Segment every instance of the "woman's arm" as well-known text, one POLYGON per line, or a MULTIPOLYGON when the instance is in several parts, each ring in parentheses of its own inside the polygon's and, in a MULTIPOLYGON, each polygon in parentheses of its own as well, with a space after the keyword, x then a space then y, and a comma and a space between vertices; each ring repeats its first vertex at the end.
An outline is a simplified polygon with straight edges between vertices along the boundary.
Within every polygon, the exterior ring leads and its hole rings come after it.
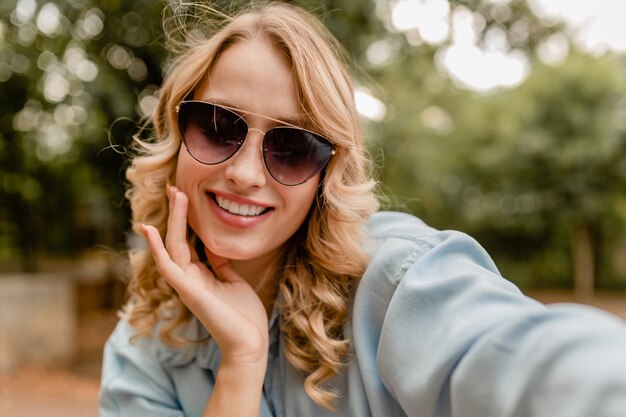
POLYGON ((511 284, 499 276, 488 257, 475 241, 461 234, 450 234, 409 268, 401 279, 389 307, 383 326, 378 354, 378 362, 381 375, 409 415, 443 415, 457 417, 540 417, 614 417, 626 414, 626 325, 615 318, 582 306, 560 306, 547 308, 525 297, 511 284))
POLYGON ((384 233, 392 234, 376 252, 360 284, 354 309, 354 338, 360 365, 375 370, 386 390, 408 416, 491 417, 609 417, 626 416, 626 323, 601 311, 578 305, 545 306, 524 296, 515 286, 501 277, 489 256, 474 240, 461 233, 435 231, 410 220, 393 222, 398 230, 384 233))
POLYGON ((216 341, 222 353, 222 361, 216 377, 216 384, 203 416, 259 416, 260 404, 268 352, 268 326, 265 308, 254 290, 233 268, 229 260, 217 256, 207 251, 207 255, 211 270, 202 262, 187 240, 187 196, 170 185, 167 191, 170 208, 167 237, 164 244, 157 230, 150 225, 143 228, 158 269, 163 277, 177 292, 181 300, 193 313, 216 341))
POLYGON ((265 362, 242 364, 222 364, 217 374, 215 387, 203 414, 203 417, 218 416, 246 417, 259 415, 262 389, 266 365, 266 360, 265 362))
POLYGON ((135 330, 125 320, 121 320, 104 347, 102 373, 99 403, 99 415, 103 417, 137 416, 172 417, 184 417, 169 371, 157 358, 157 344, 155 340, 147 338, 137 339, 130 343, 135 330))

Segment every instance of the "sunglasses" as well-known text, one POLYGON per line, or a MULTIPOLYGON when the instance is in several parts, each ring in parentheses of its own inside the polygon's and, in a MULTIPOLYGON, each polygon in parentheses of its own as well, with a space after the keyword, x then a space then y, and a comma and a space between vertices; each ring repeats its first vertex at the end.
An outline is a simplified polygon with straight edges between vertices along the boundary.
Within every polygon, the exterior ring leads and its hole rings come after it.
MULTIPOLYGON (((222 163, 232 157, 242 146, 250 130, 259 130, 249 127, 242 115, 227 107, 203 101, 184 100, 176 108, 180 133, 188 153, 200 163, 211 165, 222 163)), ((264 132, 262 151, 264 163, 270 175, 279 183, 288 186, 295 186, 305 182, 323 169, 335 152, 334 147, 327 139, 317 134, 295 126, 279 125, 264 132)))

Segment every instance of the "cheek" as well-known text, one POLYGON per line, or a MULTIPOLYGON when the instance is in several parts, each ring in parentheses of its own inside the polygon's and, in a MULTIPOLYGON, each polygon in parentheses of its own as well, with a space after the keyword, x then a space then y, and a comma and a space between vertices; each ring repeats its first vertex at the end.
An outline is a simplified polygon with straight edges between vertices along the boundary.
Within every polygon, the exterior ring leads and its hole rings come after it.
POLYGON ((185 154, 187 153, 183 146, 181 146, 178 155, 175 171, 174 181, 174 185, 179 188, 181 187, 181 183, 185 178, 185 173, 189 171, 189 168, 186 167, 187 163, 185 160, 185 154))
POLYGON ((207 170, 209 169, 208 166, 200 164, 190 156, 184 147, 181 147, 179 152, 175 174, 175 179, 174 184, 183 192, 188 193, 192 190, 194 185, 203 177, 211 174, 207 170))
POLYGON ((175 177, 173 183, 179 190, 186 194, 188 201, 188 207, 187 212, 189 224, 195 229, 198 224, 198 219, 200 219, 200 213, 206 202, 203 198, 203 194, 199 192, 200 185, 204 179, 211 175, 210 170, 211 167, 199 164, 188 154, 184 148, 181 148, 179 155, 175 172, 175 177))
POLYGON ((314 204, 319 182, 316 178, 315 181, 311 180, 311 181, 301 185, 302 189, 300 189, 290 195, 289 199, 292 210, 294 212, 293 217, 303 221, 307 216, 311 208, 311 205, 314 204))

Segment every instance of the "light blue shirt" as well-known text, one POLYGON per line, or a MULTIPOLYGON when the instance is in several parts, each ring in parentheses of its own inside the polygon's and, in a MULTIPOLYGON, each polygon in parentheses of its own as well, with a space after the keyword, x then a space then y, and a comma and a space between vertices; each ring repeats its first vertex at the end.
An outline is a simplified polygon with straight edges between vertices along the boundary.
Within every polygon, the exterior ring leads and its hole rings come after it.
MULTIPOLYGON (((624 322, 598 310, 576 305, 559 305, 548 308, 522 294, 513 284, 502 278, 490 257, 473 239, 459 232, 434 230, 412 216, 400 213, 376 213, 366 225, 371 241, 366 244, 371 260, 358 286, 350 319, 345 325, 345 335, 352 339, 349 365, 329 384, 341 394, 335 405, 338 412, 332 413, 318 407, 306 394, 303 387, 303 376, 288 363, 279 331, 277 313, 270 318, 270 349, 260 416, 317 417, 327 416, 504 417, 546 416, 551 417, 626 417, 626 326, 624 322)), ((128 342, 133 330, 122 320, 105 346, 100 405, 101 416, 174 416, 200 417, 211 394, 220 361, 220 351, 214 340, 180 349, 166 347, 155 337, 128 342)), ((190 338, 206 337, 206 330, 193 320, 186 330, 190 338)))

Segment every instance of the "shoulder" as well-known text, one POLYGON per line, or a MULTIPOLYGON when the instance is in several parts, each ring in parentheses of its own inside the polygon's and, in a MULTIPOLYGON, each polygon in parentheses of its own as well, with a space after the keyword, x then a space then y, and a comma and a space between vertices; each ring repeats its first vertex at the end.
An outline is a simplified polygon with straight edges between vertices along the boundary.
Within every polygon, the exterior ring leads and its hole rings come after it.
POLYGON ((445 238, 450 232, 443 232, 429 226, 420 219, 410 214, 399 212, 377 212, 371 216, 366 225, 366 232, 368 239, 365 245, 366 249, 371 256, 375 256, 381 251, 387 251, 391 250, 396 251, 400 249, 410 250, 422 248, 423 250, 427 250, 445 238))
POLYGON ((136 329, 129 322, 124 316, 119 322, 107 342, 106 347, 111 355, 111 359, 116 359, 120 361, 143 362, 148 361, 163 367, 178 366, 186 365, 196 357, 199 351, 206 347, 206 344, 199 344, 191 342, 206 337, 206 332, 195 319, 181 326, 177 332, 177 337, 190 342, 182 346, 170 346, 163 342, 159 336, 160 329, 168 323, 162 321, 157 323, 150 334, 143 336, 139 335, 136 329))
POLYGON ((363 277, 366 281, 375 274, 375 280, 378 284, 396 286, 408 270, 415 264, 420 261, 432 266, 445 262, 450 266, 455 266, 449 263, 456 259, 459 264, 470 259, 493 273, 499 274, 495 265, 485 250, 473 238, 462 232, 451 230, 442 231, 429 226, 420 219, 410 214, 397 212, 379 212, 370 217, 366 225, 366 231, 368 239, 364 246, 370 257, 370 261, 363 277))
MULTIPOLYGON (((432 228, 416 217, 404 213, 380 212, 371 217, 367 224, 368 241, 365 246, 370 259, 357 288, 353 308, 353 319, 355 324, 360 323, 379 332, 384 328, 400 323, 398 329, 403 327, 405 318, 417 313, 423 318, 435 315, 454 321, 459 317, 461 322, 470 315, 488 315, 498 311, 502 312, 518 304, 526 304, 525 297, 514 284, 502 277, 490 256, 474 239, 462 232, 448 230, 442 231, 432 228)), ((428 326, 435 322, 426 320, 423 325, 428 326)))
MULTIPOLYGON (((206 379, 203 365, 217 355, 203 355, 204 350, 200 349, 197 344, 190 344, 181 348, 167 347, 158 336, 158 330, 163 324, 158 324, 150 335, 145 336, 136 336, 136 331, 126 320, 122 318, 104 348, 100 395, 100 414, 104 417, 126 415, 165 415, 175 417, 183 417, 182 409, 202 409, 212 388, 206 379), (181 392, 187 393, 181 397, 181 392)), ((188 335, 195 335, 192 322, 186 329, 188 335)))

